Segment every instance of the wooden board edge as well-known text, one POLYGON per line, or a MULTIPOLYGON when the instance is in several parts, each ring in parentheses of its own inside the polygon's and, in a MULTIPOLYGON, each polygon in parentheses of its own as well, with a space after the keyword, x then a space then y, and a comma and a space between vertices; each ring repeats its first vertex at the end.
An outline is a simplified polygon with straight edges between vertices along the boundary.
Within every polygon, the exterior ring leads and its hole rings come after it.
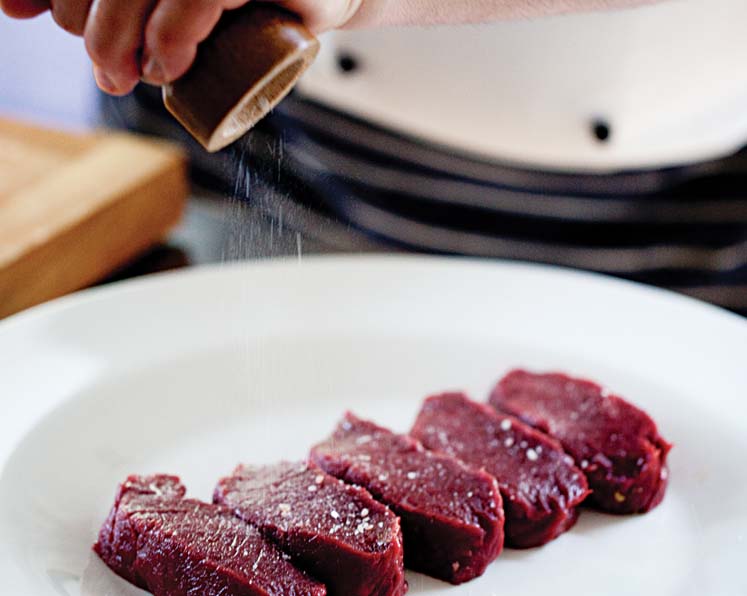
POLYGON ((172 146, 158 143, 166 153, 169 166, 138 182, 125 197, 108 203, 72 225, 66 225, 52 241, 35 246, 20 257, 4 267, 0 279, 0 318, 88 286, 121 268, 165 237, 182 217, 189 192, 186 160, 183 153, 172 146), (98 239, 92 245, 91 238, 98 239))

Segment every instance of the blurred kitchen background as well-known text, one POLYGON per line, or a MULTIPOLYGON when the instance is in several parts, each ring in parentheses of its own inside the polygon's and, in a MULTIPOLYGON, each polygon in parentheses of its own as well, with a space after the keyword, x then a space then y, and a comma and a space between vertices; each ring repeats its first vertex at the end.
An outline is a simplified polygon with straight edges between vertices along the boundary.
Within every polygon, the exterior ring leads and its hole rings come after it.
POLYGON ((0 41, 3 59, 0 63, 0 109, 5 116, 12 115, 50 125, 78 128, 90 127, 95 123, 97 96, 91 83, 90 65, 80 40, 58 30, 49 15, 26 21, 13 21, 4 16, 0 17, 0 41))
POLYGON ((162 109, 158 89, 142 86, 127 98, 107 98, 95 90, 82 42, 57 29, 48 15, 22 23, 0 16, 0 116, 74 131, 103 126, 173 139, 189 151, 193 188, 184 220, 165 241, 114 273, 109 280, 208 262, 334 252, 416 252, 525 260, 594 270, 668 288, 741 312, 747 312, 747 141, 747 3, 742 0, 676 0, 640 10, 471 27, 336 33, 325 38, 321 57, 289 99, 238 144, 216 155, 206 155, 162 109))

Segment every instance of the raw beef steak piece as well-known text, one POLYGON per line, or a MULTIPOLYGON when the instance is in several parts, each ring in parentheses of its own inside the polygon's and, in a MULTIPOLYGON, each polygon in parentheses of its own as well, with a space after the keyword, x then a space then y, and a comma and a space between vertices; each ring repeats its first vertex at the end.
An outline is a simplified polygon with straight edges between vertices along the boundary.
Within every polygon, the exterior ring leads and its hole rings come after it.
POLYGON ((455 584, 463 583, 482 574, 488 564, 499 555, 503 541, 503 515, 501 499, 495 479, 483 472, 472 469, 448 456, 427 451, 419 442, 405 435, 397 435, 370 422, 364 421, 348 413, 328 440, 312 448, 311 459, 327 472, 349 483, 365 487, 375 498, 389 506, 402 520, 405 566, 455 584))
POLYGON ((576 508, 589 493, 585 477, 557 442, 511 416, 499 415, 489 406, 473 402, 461 393, 449 393, 427 398, 410 433, 428 448, 449 454, 475 467, 483 468, 497 479, 503 499, 506 518, 505 526, 506 544, 517 549, 542 545, 569 529, 575 523, 578 514, 576 508))
POLYGON ((660 503, 666 490, 668 475, 666 458, 671 446, 659 434, 655 423, 646 413, 617 396, 611 394, 593 382, 569 377, 563 374, 536 374, 518 370, 511 372, 500 381, 491 394, 489 403, 496 409, 513 414, 535 427, 556 437, 585 473, 592 491, 590 503, 599 509, 618 514, 647 512, 660 503))
POLYGON ((102 528, 94 550, 114 572, 134 584, 159 596, 322 596, 326 594, 325 587, 294 567, 278 549, 263 538, 257 529, 236 518, 228 508, 184 498, 185 489, 177 477, 159 475, 148 477, 130 476, 118 489, 113 508, 102 528))
POLYGON ((221 479, 215 490, 214 501, 230 508, 238 517, 258 527, 263 534, 290 555, 293 562, 327 585, 328 593, 335 596, 399 596, 408 591, 404 576, 402 538, 399 519, 385 506, 378 502, 364 489, 350 486, 310 464, 285 462, 269 466, 239 466, 231 476, 221 479))

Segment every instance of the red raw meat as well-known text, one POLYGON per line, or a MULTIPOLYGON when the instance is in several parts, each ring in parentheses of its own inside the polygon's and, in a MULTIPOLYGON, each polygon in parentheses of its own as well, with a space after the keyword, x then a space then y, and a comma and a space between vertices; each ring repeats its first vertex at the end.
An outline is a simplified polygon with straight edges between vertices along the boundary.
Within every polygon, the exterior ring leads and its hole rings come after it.
POLYGON ((113 571, 130 582, 159 596, 325 596, 325 587, 294 567, 278 549, 263 538, 257 529, 237 519, 228 508, 184 498, 185 489, 177 477, 159 475, 148 477, 131 476, 118 488, 113 509, 101 530, 94 550, 113 571))
POLYGON ((331 596, 400 596, 407 591, 403 566, 403 550, 399 519, 385 506, 378 502, 364 489, 347 485, 316 467, 301 463, 281 463, 273 466, 239 466, 231 476, 220 480, 215 490, 214 501, 230 508, 240 518, 258 527, 263 534, 291 556, 293 562, 326 584, 331 596))
POLYGON ((496 409, 513 414, 535 427, 556 437, 585 473, 593 493, 588 501, 598 509, 619 514, 647 512, 660 503, 664 496, 668 478, 666 458, 671 446, 659 434, 655 423, 646 413, 594 383, 560 374, 534 374, 520 370, 510 372, 500 381, 490 396, 490 404, 496 409))
POLYGON ((473 402, 461 393, 448 393, 427 398, 410 433, 428 448, 449 454, 475 467, 483 468, 497 479, 503 499, 506 518, 505 525, 506 545, 516 548, 527 548, 541 545, 555 538, 574 524, 578 514, 576 508, 589 493, 584 474, 573 465, 573 461, 563 450, 559 443, 511 416, 499 415, 489 406, 473 402))
POLYGON ((499 555, 503 541, 503 514, 500 494, 495 479, 483 472, 472 469, 450 457, 425 450, 420 443, 405 435, 397 435, 372 423, 361 420, 348 413, 328 440, 312 448, 311 459, 327 472, 349 483, 365 487, 375 498, 389 506, 402 519, 405 565, 409 568, 457 584, 470 580, 482 574, 488 564, 499 555))

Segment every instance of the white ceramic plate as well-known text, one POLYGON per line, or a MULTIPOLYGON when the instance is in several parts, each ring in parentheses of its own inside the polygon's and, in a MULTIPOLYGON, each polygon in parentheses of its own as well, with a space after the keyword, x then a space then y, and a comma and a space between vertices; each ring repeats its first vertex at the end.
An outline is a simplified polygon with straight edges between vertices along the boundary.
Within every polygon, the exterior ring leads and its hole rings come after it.
POLYGON ((170 472, 181 475, 193 496, 209 499, 215 480, 241 462, 271 462, 280 458, 303 458, 309 445, 325 436, 346 408, 404 432, 426 393, 461 387, 482 401, 496 378, 512 366, 562 370, 598 379, 646 409, 658 422, 663 435, 676 444, 671 456, 671 484, 663 505, 645 516, 613 517, 584 511, 576 528, 547 546, 529 551, 506 551, 482 578, 457 588, 410 573, 411 594, 448 595, 735 595, 747 595, 747 463, 747 322, 722 311, 674 295, 600 277, 541 267, 416 258, 338 258, 213 268, 156 277, 87 292, 36 309, 0 324, 0 593, 7 596, 69 594, 129 596, 142 593, 117 578, 90 555, 90 546, 111 503, 116 484, 130 473, 170 472))

